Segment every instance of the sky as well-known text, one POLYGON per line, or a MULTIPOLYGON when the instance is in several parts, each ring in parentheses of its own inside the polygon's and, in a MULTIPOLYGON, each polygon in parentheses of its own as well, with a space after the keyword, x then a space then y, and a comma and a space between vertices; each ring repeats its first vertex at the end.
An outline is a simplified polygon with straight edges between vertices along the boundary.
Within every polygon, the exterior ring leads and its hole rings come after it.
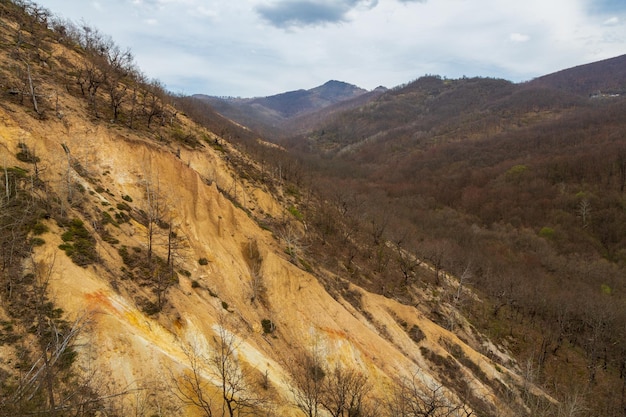
POLYGON ((518 83, 566 68, 626 54, 626 1, 618 0, 34 0, 57 16, 88 25, 111 37, 118 46, 132 50, 137 66, 150 78, 160 79, 171 92, 189 95, 199 93, 217 96, 262 97, 293 90, 313 88, 330 80, 339 80, 370 90, 382 85, 389 88, 410 82, 426 74, 434 74, 449 78, 480 76, 503 78, 518 83))

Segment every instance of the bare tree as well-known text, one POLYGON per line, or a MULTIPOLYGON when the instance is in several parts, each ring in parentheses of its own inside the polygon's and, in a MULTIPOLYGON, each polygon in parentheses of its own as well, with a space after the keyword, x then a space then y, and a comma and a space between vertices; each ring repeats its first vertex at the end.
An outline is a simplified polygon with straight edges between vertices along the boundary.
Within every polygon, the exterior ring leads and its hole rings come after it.
POLYGON ((159 80, 153 80, 146 85, 143 97, 143 107, 147 120, 147 127, 150 128, 151 124, 154 119, 162 116, 164 112, 164 106, 163 102, 166 95, 165 88, 159 80))
POLYGON ((263 304, 266 302, 265 297, 265 288, 261 269, 262 267, 263 259, 260 253, 256 239, 250 239, 247 244, 244 244, 243 253, 247 262, 251 280, 251 296, 250 298, 253 303, 258 300, 263 304))
POLYGON ((371 389, 367 376, 353 369, 347 369, 338 364, 329 373, 324 380, 323 393, 319 404, 330 413, 332 417, 359 417, 364 415, 367 409, 367 397, 371 389))
POLYGON ((242 340, 226 329, 226 318, 220 314, 217 325, 218 331, 208 347, 196 342, 184 348, 184 352, 188 360, 189 370, 180 376, 171 374, 172 390, 175 396, 184 404, 198 408, 205 417, 216 415, 233 417, 237 416, 258 415, 266 402, 264 398, 256 394, 249 383, 246 373, 238 358, 238 351, 242 340), (216 394, 209 394, 212 390, 216 394))
POLYGON ((175 375, 170 371, 173 393, 183 404, 193 406, 199 409, 202 414, 206 417, 213 417, 213 398, 207 393, 212 389, 211 384, 206 378, 201 375, 202 371, 207 365, 207 358, 203 357, 198 346, 194 345, 190 345, 182 348, 187 358, 189 367, 189 372, 183 372, 182 375, 175 375))
POLYGON ((166 199, 160 189, 160 184, 158 174, 155 181, 152 177, 151 167, 148 167, 146 177, 144 181, 145 193, 145 215, 146 219, 147 258, 147 262, 151 263, 158 230, 160 226, 165 224, 164 220, 167 216, 168 212, 168 207, 166 199))
POLYGON ((132 53, 128 50, 122 50, 110 40, 106 44, 106 51, 105 56, 106 60, 104 82, 110 101, 110 105, 113 112, 113 121, 116 122, 119 116, 121 107, 127 96, 130 82, 135 72, 132 53))
POLYGON ((582 226, 583 228, 587 228, 589 223, 588 223, 591 210, 591 205, 590 201, 586 198, 584 198, 578 202, 578 214, 581 218, 582 222, 582 226))
POLYGON ((307 417, 317 417, 320 412, 324 381, 326 374, 322 365, 320 356, 318 352, 314 350, 310 354, 304 353, 297 357, 293 364, 293 370, 292 374, 293 380, 290 385, 295 404, 307 417))
POLYGON ((291 262, 295 265, 300 265, 300 258, 304 250, 305 245, 302 241, 302 237, 295 227, 288 223, 279 231, 279 236, 286 246, 285 251, 289 256, 291 262))
POLYGON ((33 106, 33 108, 38 115, 40 115, 41 114, 37 100, 37 97, 34 84, 33 79, 31 72, 31 68, 29 63, 26 63, 28 82, 29 88, 29 92, 32 100, 33 106))
POLYGON ((395 245, 395 249, 396 255, 395 259, 399 269, 402 274, 405 287, 408 286, 414 278, 417 268, 421 265, 422 261, 416 256, 414 251, 412 251, 410 245, 406 245, 407 248, 402 247, 400 242, 395 245))
POLYGON ((410 378, 406 378, 396 381, 392 396, 386 402, 386 406, 390 415, 397 417, 468 417, 472 415, 472 411, 467 408, 464 404, 455 404, 445 397, 443 385, 435 384, 431 386, 422 387, 419 381, 418 375, 414 374, 410 378))
POLYGON ((220 316, 218 332, 218 337, 213 339, 213 353, 210 358, 210 362, 212 370, 216 375, 220 382, 223 404, 222 409, 222 413, 227 412, 229 417, 250 415, 254 415, 255 411, 262 406, 265 400, 254 393, 254 392, 246 380, 244 371, 238 359, 238 349, 242 341, 224 327, 226 321, 224 316, 220 316))
POLYGON ((176 266, 189 246, 187 238, 183 233, 179 225, 170 213, 170 219, 168 223, 167 238, 167 256, 166 263, 168 267, 169 276, 171 281, 176 281, 176 275, 175 270, 176 266))
POLYGON ((2 204, 7 203, 10 201, 11 193, 10 194, 9 180, 8 167, 5 153, 3 153, 3 167, 5 179, 5 186, 6 202, 3 201, 2 204))
POLYGON ((48 289, 54 266, 54 259, 37 262, 31 258, 31 266, 34 280, 27 298, 29 306, 23 311, 24 319, 30 321, 36 340, 36 350, 30 353, 28 348, 24 348, 24 360, 29 360, 30 365, 24 369, 9 401, 13 405, 16 415, 32 414, 43 414, 51 416, 72 415, 80 416, 91 415, 95 412, 101 399, 92 387, 91 373, 76 374, 72 370, 72 365, 77 355, 75 348, 77 338, 89 323, 89 318, 86 314, 78 315, 71 323, 61 319, 60 312, 48 298, 48 289))

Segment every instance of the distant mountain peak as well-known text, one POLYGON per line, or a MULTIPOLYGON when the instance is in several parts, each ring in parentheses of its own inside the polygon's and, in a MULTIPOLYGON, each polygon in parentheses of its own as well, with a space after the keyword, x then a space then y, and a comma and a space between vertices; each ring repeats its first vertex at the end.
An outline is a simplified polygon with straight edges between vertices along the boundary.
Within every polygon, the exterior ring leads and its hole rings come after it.
POLYGON ((237 119, 241 112, 255 114, 272 123, 279 123, 284 120, 311 113, 344 101, 350 100, 367 93, 368 91, 352 84, 336 80, 330 80, 322 85, 307 90, 301 89, 286 92, 264 97, 244 99, 227 99, 199 95, 195 96, 208 101, 227 117, 237 119))

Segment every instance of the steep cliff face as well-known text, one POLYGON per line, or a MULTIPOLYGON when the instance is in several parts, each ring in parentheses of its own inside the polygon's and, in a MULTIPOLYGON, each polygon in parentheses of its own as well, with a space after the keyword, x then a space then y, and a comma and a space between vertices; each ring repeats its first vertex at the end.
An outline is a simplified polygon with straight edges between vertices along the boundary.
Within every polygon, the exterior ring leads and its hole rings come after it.
MULTIPOLYGON (((303 415, 297 405, 303 391, 302 377, 314 383, 349 374, 367 382, 361 415, 388 415, 388 403, 400 403, 398 386, 405 385, 403 402, 412 396, 451 415, 514 415, 524 393, 544 398, 541 392, 523 381, 513 360, 459 318, 455 334, 434 323, 419 306, 408 306, 349 284, 340 273, 312 268, 296 254, 295 242, 306 238, 306 226, 289 209, 288 197, 280 187, 271 191, 260 181, 253 181, 234 168, 233 159, 257 164, 215 132, 205 130, 173 110, 161 124, 203 139, 192 146, 164 140, 162 131, 129 129, 118 122, 106 122, 90 113, 90 105, 41 69, 36 80, 39 91, 46 92, 47 115, 29 105, 26 92, 19 103, 8 95, 18 79, 6 72, 7 92, 0 108, 0 157, 7 186, 3 185, 3 209, 12 202, 8 170, 22 173, 23 187, 44 204, 38 243, 23 263, 24 275, 45 283, 47 296, 80 331, 74 345, 77 372, 86 378, 110 416, 133 409, 136 415, 208 415, 225 411, 229 404, 259 415, 303 415), (328 282, 345 287, 349 300, 328 289, 328 282), (280 222, 282 230, 267 231, 266 222, 280 222)), ((58 69, 64 61, 79 67, 77 54, 55 43, 45 64, 58 69)), ((20 379, 12 358, 19 357, 19 344, 5 343, 2 348, 2 373, 20 379)), ((459 315, 452 305, 441 301, 441 313, 459 315)), ((11 322, 10 313, 2 306, 3 323, 11 322)), ((4 31, 18 29, 6 22, 4 31)), ((425 301, 436 296, 423 291, 425 301)), ((6 50, 1 58, 12 59, 6 50)))
MULTIPOLYGON (((34 259, 52 269, 49 291, 52 299, 72 319, 83 315, 89 322, 82 335, 79 351, 80 363, 97 370, 111 392, 124 391, 126 387, 167 386, 192 369, 189 350, 210 358, 215 339, 230 331, 235 337, 237 359, 247 370, 245 378, 255 390, 268 393, 283 415, 299 415, 293 401, 294 362, 302 352, 316 352, 330 367, 339 364, 367 375, 378 397, 389 395, 396 379, 418 376, 419 386, 425 392, 439 386, 454 403, 473 404, 451 385, 460 383, 470 391, 475 406, 480 403, 488 414, 506 413, 507 405, 501 402, 501 391, 509 386, 513 394, 522 383, 514 366, 507 370, 502 359, 506 355, 493 349, 491 359, 471 348, 452 333, 431 322, 419 309, 350 286, 361 309, 339 297, 330 295, 316 277, 291 263, 282 241, 258 225, 255 216, 278 218, 291 216, 272 195, 236 176, 220 153, 209 146, 178 151, 151 142, 128 131, 67 115, 63 120, 36 121, 21 112, 0 111, 0 137, 8 165, 25 165, 13 157, 19 143, 25 143, 41 157, 42 175, 59 195, 67 195, 67 164, 64 143, 85 171, 69 170, 69 182, 81 185, 83 190, 66 209, 71 217, 81 218, 97 241, 95 248, 101 261, 85 268, 77 265, 59 249, 63 228, 48 220, 49 232, 42 236, 46 243, 35 250, 34 259), (93 227, 98 212, 106 210, 115 215, 125 203, 132 213, 151 211, 147 189, 157 190, 168 219, 184 242, 177 248, 176 263, 178 282, 168 287, 161 312, 150 315, 141 309, 141 300, 154 299, 150 286, 133 282, 119 250, 123 247, 145 254, 148 243, 148 226, 132 218, 127 222, 102 226, 108 231, 108 243, 93 227), (233 202, 218 190, 237 189, 233 202), (261 323, 271 320, 270 333, 261 323), (257 381, 266 380, 266 388, 257 387, 257 381)), ((152 238, 155 256, 167 257, 167 237, 160 233, 152 238)), ((208 365, 202 375, 220 387, 208 365)))

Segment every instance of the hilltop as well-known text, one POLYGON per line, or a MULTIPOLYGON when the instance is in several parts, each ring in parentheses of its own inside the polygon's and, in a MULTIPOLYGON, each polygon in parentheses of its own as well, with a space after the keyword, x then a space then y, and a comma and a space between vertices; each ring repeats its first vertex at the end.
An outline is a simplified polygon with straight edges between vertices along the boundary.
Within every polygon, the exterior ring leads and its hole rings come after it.
POLYGON ((334 110, 355 107, 359 104, 384 90, 384 88, 369 92, 354 85, 339 81, 331 80, 320 86, 306 90, 303 89, 281 93, 266 97, 254 98, 221 98, 198 94, 192 96, 208 103, 217 111, 224 116, 263 134, 267 137, 273 137, 288 129, 294 119, 300 119, 313 116, 329 108, 334 110))

